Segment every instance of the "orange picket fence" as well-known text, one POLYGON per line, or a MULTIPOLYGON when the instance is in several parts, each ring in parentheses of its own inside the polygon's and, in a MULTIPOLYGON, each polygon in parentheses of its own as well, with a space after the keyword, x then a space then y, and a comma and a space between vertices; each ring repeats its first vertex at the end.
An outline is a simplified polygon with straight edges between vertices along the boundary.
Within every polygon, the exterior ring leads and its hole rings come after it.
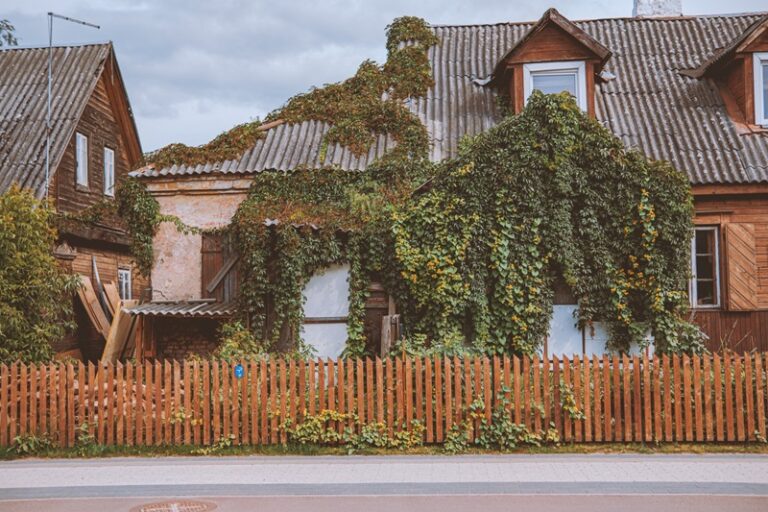
POLYGON ((656 357, 576 356, 542 361, 537 358, 410 358, 322 360, 261 360, 238 363, 196 361, 95 366, 91 364, 0 365, 0 446, 10 446, 18 435, 46 436, 61 446, 74 446, 81 436, 92 436, 103 445, 209 445, 224 437, 236 444, 276 444, 288 441, 284 421, 299 422, 326 409, 355 414, 336 427, 358 429, 366 423, 383 422, 390 433, 410 429, 417 420, 424 428, 425 443, 441 443, 453 426, 467 418, 471 406, 490 420, 494 407, 506 408, 513 421, 537 432, 554 427, 564 442, 720 442, 765 441, 768 354, 669 356, 656 357))

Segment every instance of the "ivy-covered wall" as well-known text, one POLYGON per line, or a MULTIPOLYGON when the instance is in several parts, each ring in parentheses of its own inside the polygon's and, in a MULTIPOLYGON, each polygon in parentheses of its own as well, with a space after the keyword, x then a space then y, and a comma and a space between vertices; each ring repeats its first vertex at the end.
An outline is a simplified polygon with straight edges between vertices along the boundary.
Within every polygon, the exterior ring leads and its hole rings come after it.
MULTIPOLYGON (((554 282, 563 279, 579 303, 576 325, 587 326, 598 320, 609 327, 612 349, 625 350, 650 330, 656 339, 656 349, 663 352, 698 351, 702 348, 699 330, 684 320, 689 238, 693 208, 687 178, 666 163, 651 161, 638 152, 628 150, 608 130, 584 114, 567 94, 545 96, 536 92, 520 115, 506 117, 486 133, 463 141, 459 157, 436 164, 427 160, 428 139, 425 128, 404 105, 405 98, 423 95, 433 85, 426 53, 437 41, 422 19, 399 18, 388 29, 388 60, 382 67, 367 61, 353 78, 296 96, 267 119, 294 122, 321 120, 333 125, 323 144, 338 143, 363 153, 377 134, 389 134, 399 145, 361 174, 328 168, 254 174, 247 197, 239 205, 227 230, 240 255, 242 319, 266 350, 304 349, 299 339, 291 348, 283 345, 286 333, 298 333, 302 322, 303 288, 314 273, 334 263, 350 265, 350 299, 347 354, 358 355, 366 351, 363 329, 364 304, 370 281, 382 282, 398 300, 410 345, 429 350, 530 354, 539 350, 550 323, 554 282)), ((202 159, 206 145, 192 155, 180 155, 176 164, 202 159)), ((217 142, 213 156, 218 158, 225 137, 217 142)), ((238 136, 228 148, 243 142, 238 136)))

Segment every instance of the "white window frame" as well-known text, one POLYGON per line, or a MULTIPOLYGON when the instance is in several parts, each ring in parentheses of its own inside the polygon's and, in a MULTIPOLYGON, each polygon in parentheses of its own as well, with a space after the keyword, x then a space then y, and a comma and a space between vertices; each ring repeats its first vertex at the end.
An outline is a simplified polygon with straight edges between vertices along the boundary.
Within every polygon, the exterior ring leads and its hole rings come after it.
POLYGON ((764 105, 763 86, 764 88, 762 69, 762 65, 768 65, 768 52, 757 52, 753 54, 753 70, 754 92, 755 118, 755 124, 768 127, 768 118, 764 114, 764 105))
POLYGON ((87 187, 88 185, 88 137, 80 132, 76 132, 76 145, 75 149, 76 167, 76 184, 87 187))
POLYGON ((576 100, 578 105, 583 111, 587 111, 586 69, 584 61, 557 61, 555 62, 545 62, 524 64, 523 68, 524 80, 524 96, 526 104, 533 91, 533 77, 536 75, 573 73, 576 77, 577 96, 576 100))
POLYGON ((689 285, 689 294, 691 307, 697 309, 708 309, 719 308, 721 304, 720 277, 720 252, 719 239, 720 231, 718 226, 696 226, 691 241, 691 266, 692 276, 689 285), (696 231, 710 231, 714 233, 714 247, 715 265, 714 286, 715 304, 702 305, 698 304, 697 287, 696 283, 697 279, 696 246, 696 231))
POLYGON ((132 297, 132 273, 130 269, 122 268, 118 268, 118 291, 120 296, 122 300, 130 300, 132 297), (123 289, 123 284, 125 284, 125 289, 123 289), (121 276, 124 278, 121 281, 121 276))
POLYGON ((110 148, 105 146, 103 154, 104 176, 103 178, 104 182, 104 195, 114 197, 115 193, 115 158, 114 160, 115 152, 110 148))

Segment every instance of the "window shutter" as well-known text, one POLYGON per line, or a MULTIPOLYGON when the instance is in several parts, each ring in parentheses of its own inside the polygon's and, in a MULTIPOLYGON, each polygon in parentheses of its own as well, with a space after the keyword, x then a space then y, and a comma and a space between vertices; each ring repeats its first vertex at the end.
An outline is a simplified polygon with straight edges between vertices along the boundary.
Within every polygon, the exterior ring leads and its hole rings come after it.
POLYGON ((757 309, 757 270, 754 225, 745 223, 729 223, 724 226, 726 264, 727 304, 729 310, 738 311, 751 311, 757 309))

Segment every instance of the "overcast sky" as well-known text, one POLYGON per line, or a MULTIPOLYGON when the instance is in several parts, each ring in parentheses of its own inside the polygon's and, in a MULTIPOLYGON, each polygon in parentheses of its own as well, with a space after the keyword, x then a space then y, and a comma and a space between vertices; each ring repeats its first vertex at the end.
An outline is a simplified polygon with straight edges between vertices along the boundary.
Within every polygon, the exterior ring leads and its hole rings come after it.
MULTIPOLYGON (((274 0, 270 1, 254 0, 2 0, 0 19, 7 18, 16 26, 20 46, 42 46, 47 44, 47 12, 52 9, 58 13, 100 24, 101 31, 56 20, 54 27, 54 42, 61 44, 113 41, 145 152, 175 141, 200 145, 233 125, 260 117, 283 104, 289 97, 316 85, 342 80, 353 74, 361 61, 369 57, 381 62, 385 59, 385 27, 395 16, 417 15, 434 24, 464 24, 535 20, 551 5, 571 19, 631 16, 633 0, 421 0, 415 3, 401 0, 274 0)), ((768 9, 767 0, 683 0, 684 14, 751 12, 768 9)))

